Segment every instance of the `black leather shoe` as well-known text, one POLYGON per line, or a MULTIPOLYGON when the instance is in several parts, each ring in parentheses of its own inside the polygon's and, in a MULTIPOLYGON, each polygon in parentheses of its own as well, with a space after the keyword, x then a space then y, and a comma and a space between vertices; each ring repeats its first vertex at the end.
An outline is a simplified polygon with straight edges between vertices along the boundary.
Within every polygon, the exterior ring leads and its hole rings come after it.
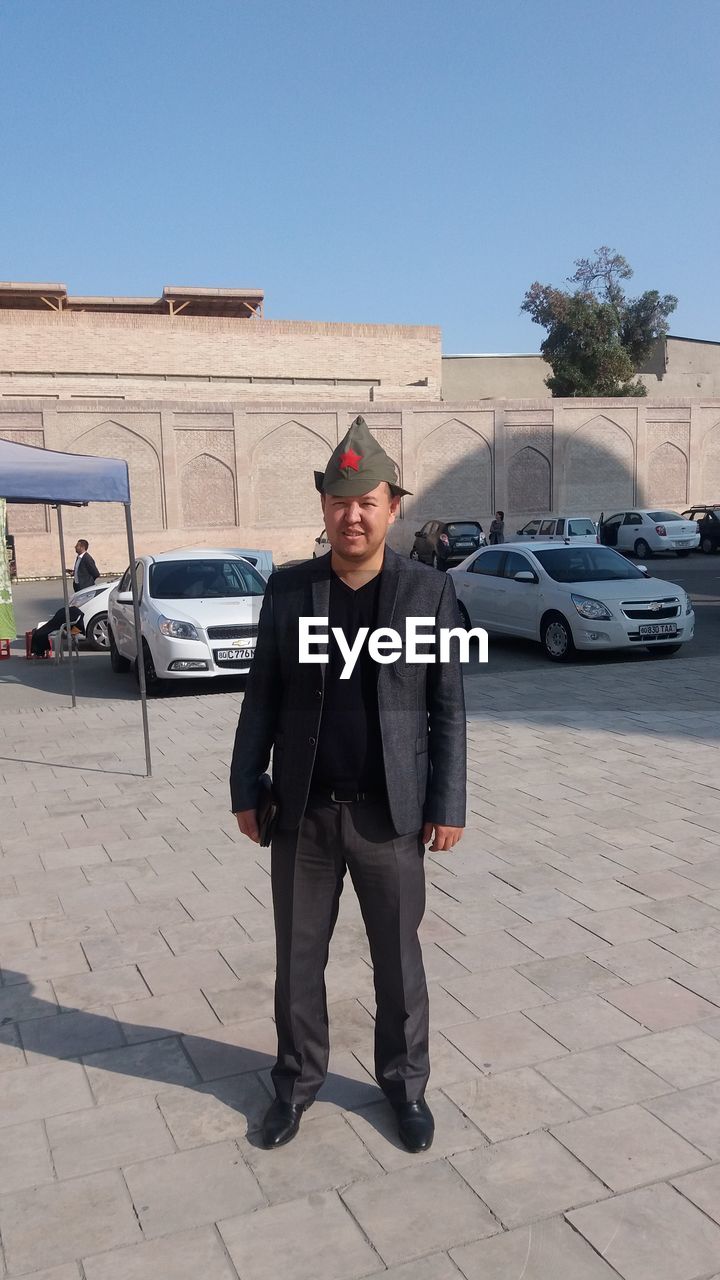
POLYGON ((409 1151, 415 1153, 427 1150, 431 1147, 434 1135, 434 1118, 427 1104, 423 1098, 416 1101, 408 1101, 396 1104, 394 1108, 398 1119, 398 1131, 400 1139, 409 1151))
POLYGON ((275 1148, 285 1144, 293 1139, 297 1134, 305 1107, 301 1104, 288 1103, 276 1098, 272 1103, 264 1117, 262 1129, 263 1144, 267 1148, 275 1148))

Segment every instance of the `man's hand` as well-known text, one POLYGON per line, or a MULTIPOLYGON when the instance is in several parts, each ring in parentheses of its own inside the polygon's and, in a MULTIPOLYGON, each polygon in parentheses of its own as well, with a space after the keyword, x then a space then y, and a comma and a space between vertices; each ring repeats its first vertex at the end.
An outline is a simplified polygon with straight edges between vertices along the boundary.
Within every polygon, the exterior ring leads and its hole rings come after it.
POLYGON ((259 844, 259 830, 257 820, 256 809, 244 810, 235 814, 240 832, 254 842, 259 844))
POLYGON ((426 822, 422 830, 422 840, 425 845, 429 844, 434 835, 434 839, 429 852, 448 851, 458 843, 462 836, 464 828, 460 827, 447 826, 426 822))

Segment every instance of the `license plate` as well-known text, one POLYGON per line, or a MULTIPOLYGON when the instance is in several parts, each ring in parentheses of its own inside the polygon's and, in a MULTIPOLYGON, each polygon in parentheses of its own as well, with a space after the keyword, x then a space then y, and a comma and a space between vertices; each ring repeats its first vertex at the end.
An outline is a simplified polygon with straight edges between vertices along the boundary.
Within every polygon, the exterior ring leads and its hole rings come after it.
POLYGON ((693 539, 691 538, 687 538, 683 539, 675 539, 675 545, 679 547, 689 546, 692 545, 693 539))
POLYGON ((648 624, 640 625, 639 630, 639 634, 644 637, 668 637, 677 635, 677 629, 676 625, 668 623, 658 623, 656 624, 648 624))
POLYGON ((231 661, 247 659, 251 659, 254 655, 254 648, 234 648, 230 649, 224 649, 215 651, 215 657, 216 661, 231 661))

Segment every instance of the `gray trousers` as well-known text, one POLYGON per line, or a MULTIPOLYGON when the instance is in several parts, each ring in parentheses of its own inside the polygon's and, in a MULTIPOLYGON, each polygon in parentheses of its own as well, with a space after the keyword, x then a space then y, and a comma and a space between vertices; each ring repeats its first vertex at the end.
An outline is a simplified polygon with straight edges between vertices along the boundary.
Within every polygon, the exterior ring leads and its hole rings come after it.
POLYGON ((324 975, 346 869, 350 872, 363 916, 371 952, 376 999, 375 1066, 377 1082, 392 1103, 416 1100, 424 1094, 429 1074, 428 1041, 428 994, 417 931, 425 908, 424 848, 419 834, 396 837, 385 800, 369 800, 348 804, 311 798, 298 830, 277 830, 272 841, 271 862, 277 950, 275 1013, 278 1036, 278 1057, 272 1075, 277 1096, 287 1102, 309 1104, 326 1077, 329 1053, 328 1015, 324 975))

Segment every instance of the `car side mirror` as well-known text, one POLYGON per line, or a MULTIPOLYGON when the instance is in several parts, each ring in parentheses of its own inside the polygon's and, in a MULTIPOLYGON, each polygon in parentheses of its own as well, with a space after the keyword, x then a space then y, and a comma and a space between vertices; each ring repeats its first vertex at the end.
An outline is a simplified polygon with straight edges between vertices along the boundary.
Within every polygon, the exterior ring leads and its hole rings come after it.
POLYGON ((650 576, 650 572, 648 566, 641 564, 639 564, 636 566, 643 575, 643 576, 648 577, 650 576))
POLYGON ((532 571, 528 570, 526 571, 521 571, 514 575, 514 580, 518 582, 527 583, 537 583, 538 579, 532 571))
POLYGON ((117 593, 116 599, 116 603, 121 604, 133 604, 133 595, 131 591, 123 591, 117 593))

